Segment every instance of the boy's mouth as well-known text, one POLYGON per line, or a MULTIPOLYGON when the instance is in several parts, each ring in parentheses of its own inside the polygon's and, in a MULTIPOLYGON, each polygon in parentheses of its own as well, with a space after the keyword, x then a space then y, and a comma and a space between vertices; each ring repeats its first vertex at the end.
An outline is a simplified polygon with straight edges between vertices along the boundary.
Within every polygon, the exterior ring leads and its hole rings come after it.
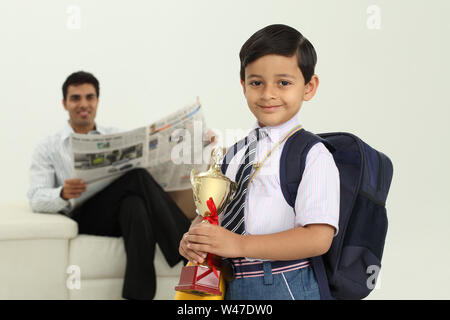
POLYGON ((267 111, 268 112, 276 110, 282 106, 283 105, 258 105, 259 107, 263 109, 263 111, 267 111))

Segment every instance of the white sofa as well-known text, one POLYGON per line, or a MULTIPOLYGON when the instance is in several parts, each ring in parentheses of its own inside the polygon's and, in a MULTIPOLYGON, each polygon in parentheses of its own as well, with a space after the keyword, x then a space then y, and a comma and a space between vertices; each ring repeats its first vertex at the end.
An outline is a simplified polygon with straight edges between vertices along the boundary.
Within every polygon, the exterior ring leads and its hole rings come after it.
MULTIPOLYGON (((121 294, 126 261, 126 257, 122 238, 84 235, 78 235, 78 225, 71 219, 60 214, 33 213, 27 203, 0 204, 0 299, 122 299, 121 294)), ((154 261, 157 278, 157 287, 155 299, 174 299, 174 287, 178 282, 180 273, 183 263, 181 262, 171 269, 157 246, 154 261)))

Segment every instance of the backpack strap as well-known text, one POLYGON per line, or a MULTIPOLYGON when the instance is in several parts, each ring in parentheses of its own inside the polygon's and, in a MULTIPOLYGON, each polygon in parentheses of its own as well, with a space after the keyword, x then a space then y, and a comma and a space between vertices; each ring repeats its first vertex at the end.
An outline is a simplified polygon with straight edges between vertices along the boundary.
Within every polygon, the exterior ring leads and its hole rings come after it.
MULTIPOLYGON (((299 185, 305 168, 306 158, 309 151, 316 143, 321 142, 333 153, 336 149, 326 140, 305 130, 300 130, 288 139, 284 145, 280 160, 280 183, 283 195, 288 204, 295 210, 295 202, 299 185)), ((331 294, 328 282, 328 278, 322 256, 318 256, 310 259, 318 283, 320 295, 322 300, 330 300, 334 299, 331 294)))
POLYGON ((288 204, 295 210, 295 202, 299 185, 305 168, 306 158, 309 151, 316 143, 321 142, 327 147, 329 151, 333 153, 335 149, 328 141, 306 130, 300 130, 287 140, 283 148, 280 160, 280 183, 283 195, 288 204))

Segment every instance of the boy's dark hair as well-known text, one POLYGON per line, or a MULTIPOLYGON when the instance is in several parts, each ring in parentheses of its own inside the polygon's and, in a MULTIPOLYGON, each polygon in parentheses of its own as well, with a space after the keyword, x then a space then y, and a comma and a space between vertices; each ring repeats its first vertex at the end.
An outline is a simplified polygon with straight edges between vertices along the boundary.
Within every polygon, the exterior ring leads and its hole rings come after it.
POLYGON ((67 93, 69 84, 70 85, 79 85, 87 83, 92 84, 96 90, 97 98, 99 97, 99 82, 95 77, 93 74, 86 72, 82 71, 78 71, 71 74, 65 81, 62 87, 63 95, 64 100, 66 100, 67 93))
POLYGON ((256 32, 245 42, 240 51, 239 55, 241 64, 240 69, 240 74, 241 80, 245 81, 245 70, 246 66, 261 57, 271 54, 275 54, 289 57, 297 55, 298 65, 303 75, 306 84, 310 81, 313 74, 317 60, 316 52, 313 46, 300 32, 293 28, 286 25, 278 24, 274 24, 266 27, 256 32))

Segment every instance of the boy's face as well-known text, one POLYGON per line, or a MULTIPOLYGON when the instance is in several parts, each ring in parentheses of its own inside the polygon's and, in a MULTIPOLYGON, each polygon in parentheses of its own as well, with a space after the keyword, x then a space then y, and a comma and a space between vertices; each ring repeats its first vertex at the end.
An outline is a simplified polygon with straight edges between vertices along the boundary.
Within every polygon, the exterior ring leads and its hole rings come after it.
POLYGON ((274 54, 270 54, 260 58, 247 65, 245 69, 245 81, 240 80, 249 107, 251 111, 257 119, 260 126, 277 126, 291 119, 300 109, 303 101, 309 101, 314 95, 318 85, 318 76, 314 74, 311 80, 306 86, 301 70, 298 66, 296 56, 288 57, 274 54))

